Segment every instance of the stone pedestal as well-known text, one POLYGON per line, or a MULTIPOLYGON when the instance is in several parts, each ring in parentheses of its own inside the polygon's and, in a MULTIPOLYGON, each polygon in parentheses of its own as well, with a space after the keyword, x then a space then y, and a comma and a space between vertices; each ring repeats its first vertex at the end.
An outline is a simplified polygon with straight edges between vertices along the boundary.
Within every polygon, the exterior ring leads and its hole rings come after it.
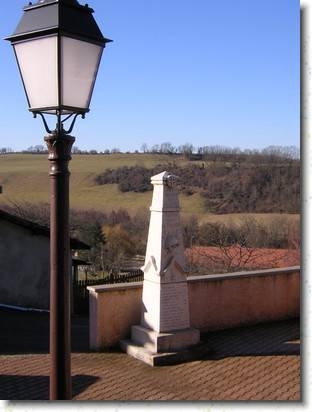
POLYGON ((190 328, 185 329, 177 330, 173 332, 157 332, 139 325, 137 325, 132 327, 131 333, 132 341, 137 344, 143 347, 152 353, 158 353, 175 352, 186 348, 193 345, 197 344, 199 340, 199 330, 190 328))
POLYGON ((152 204, 150 209, 151 213, 145 263, 143 268, 144 274, 142 305, 141 324, 132 327, 131 336, 131 341, 121 343, 122 348, 132 355, 151 365, 162 364, 171 363, 173 359, 179 360, 179 354, 183 354, 181 361, 185 356, 185 350, 199 343, 200 337, 199 331, 190 327, 188 291, 185 268, 185 261, 182 232, 180 223, 178 194, 175 188, 175 178, 166 171, 155 176, 151 180, 154 187, 152 204))

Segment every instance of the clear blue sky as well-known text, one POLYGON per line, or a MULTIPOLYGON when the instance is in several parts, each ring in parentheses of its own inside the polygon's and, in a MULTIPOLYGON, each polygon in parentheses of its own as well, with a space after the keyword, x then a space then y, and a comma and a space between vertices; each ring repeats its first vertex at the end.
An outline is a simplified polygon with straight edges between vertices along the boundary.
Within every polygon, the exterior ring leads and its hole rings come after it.
MULTIPOLYGON (((105 49, 91 105, 91 110, 84 121, 79 118, 73 133, 78 148, 103 150, 117 147, 124 151, 139 149, 144 141, 149 146, 169 141, 176 147, 190 141, 194 146, 217 145, 245 148, 262 148, 270 145, 299 146, 300 104, 300 48, 299 31, 300 5, 298 0, 88 0, 89 6, 95 9, 95 17, 104 35, 114 40, 105 49)), ((1 94, 0 147, 11 147, 17 151, 43 142, 44 131, 41 120, 33 118, 28 109, 10 42, 0 41, 1 60, 0 69, 1 94)), ((4 3, 2 9, 1 38, 12 33, 21 16, 26 0, 11 0, 4 3)))

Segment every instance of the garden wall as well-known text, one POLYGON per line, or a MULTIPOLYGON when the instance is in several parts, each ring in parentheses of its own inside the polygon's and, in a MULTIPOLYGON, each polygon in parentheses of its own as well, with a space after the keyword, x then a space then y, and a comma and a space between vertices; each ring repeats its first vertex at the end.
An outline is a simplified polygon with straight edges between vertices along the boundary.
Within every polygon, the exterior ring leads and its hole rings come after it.
MULTIPOLYGON (((188 283, 191 327, 198 328, 201 332, 223 329, 264 322, 275 321, 300 316, 300 266, 296 267, 224 274, 218 275, 194 276, 188 278, 188 283)), ((90 347, 97 350, 117 345, 119 340, 129 337, 131 325, 140 324, 142 286, 144 282, 131 283, 88 287, 89 292, 90 318, 90 347)))

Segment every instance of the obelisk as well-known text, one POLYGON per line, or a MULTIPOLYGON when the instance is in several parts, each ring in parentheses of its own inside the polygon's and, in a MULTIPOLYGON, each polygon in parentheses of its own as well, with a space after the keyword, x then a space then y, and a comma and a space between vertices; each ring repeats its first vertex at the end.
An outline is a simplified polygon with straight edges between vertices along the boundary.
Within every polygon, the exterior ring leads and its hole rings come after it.
POLYGON ((131 335, 131 341, 138 346, 134 351, 128 353, 152 365, 156 365, 155 358, 159 355, 164 360, 165 354, 169 355, 183 350, 198 343, 201 337, 198 330, 190 327, 189 305, 182 230, 180 219, 180 208, 175 176, 165 171, 151 178, 151 182, 154 187, 152 203, 150 210, 150 221, 145 261, 143 268, 144 276, 142 302, 141 324, 132 326, 131 335))

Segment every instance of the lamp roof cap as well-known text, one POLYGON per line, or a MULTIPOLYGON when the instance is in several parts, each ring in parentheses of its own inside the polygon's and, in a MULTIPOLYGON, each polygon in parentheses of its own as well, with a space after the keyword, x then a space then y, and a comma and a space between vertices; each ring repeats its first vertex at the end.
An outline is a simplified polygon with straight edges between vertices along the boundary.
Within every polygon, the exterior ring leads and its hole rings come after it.
POLYGON ((105 46, 106 43, 111 41, 103 36, 92 14, 94 11, 86 4, 81 6, 77 0, 40 0, 34 4, 30 2, 24 9, 24 13, 13 34, 5 39, 13 42, 20 41, 53 34, 65 35, 92 42, 105 46))

